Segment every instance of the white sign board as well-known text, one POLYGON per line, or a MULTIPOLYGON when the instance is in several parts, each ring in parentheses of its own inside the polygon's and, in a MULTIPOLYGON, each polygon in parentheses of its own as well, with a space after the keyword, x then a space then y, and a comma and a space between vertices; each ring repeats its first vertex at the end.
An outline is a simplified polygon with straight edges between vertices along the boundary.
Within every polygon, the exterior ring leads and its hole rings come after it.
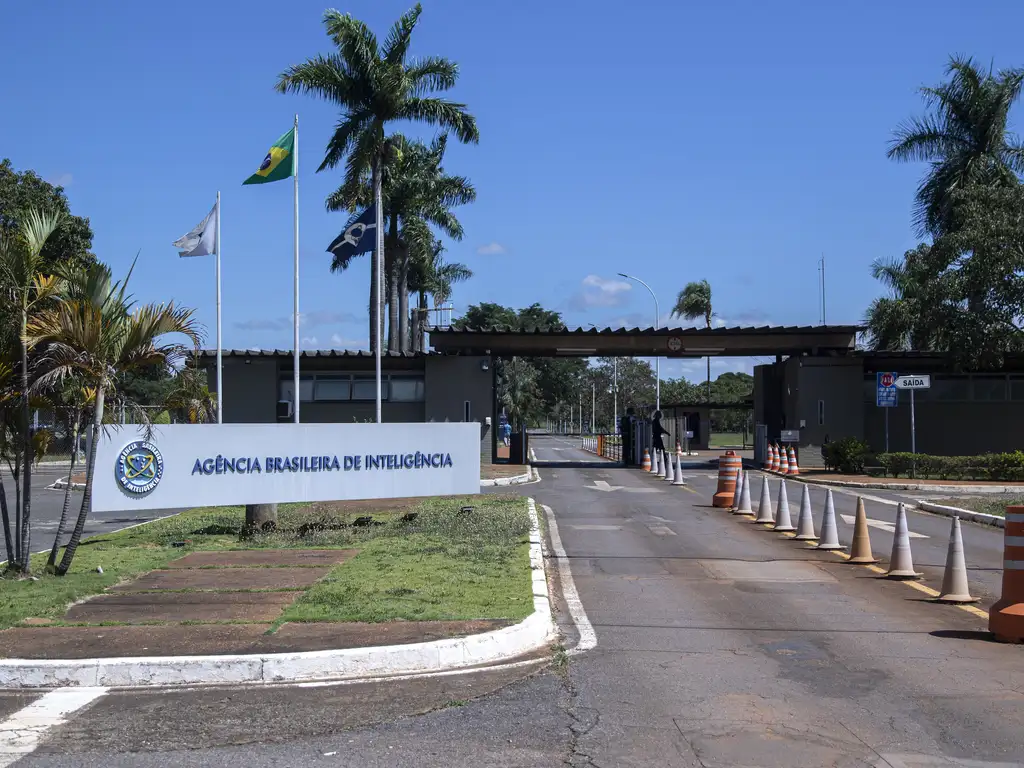
POLYGON ((898 389, 926 389, 930 388, 930 375, 905 375, 895 378, 895 387, 898 389))
POLYGON ((795 443, 799 443, 800 439, 799 430, 785 430, 781 430, 780 438, 780 442, 795 443))
POLYGON ((480 493, 480 425, 472 423, 315 424, 246 424, 154 425, 148 440, 144 428, 108 426, 100 440, 96 456, 92 509, 98 512, 146 510, 267 503, 455 495, 480 493))

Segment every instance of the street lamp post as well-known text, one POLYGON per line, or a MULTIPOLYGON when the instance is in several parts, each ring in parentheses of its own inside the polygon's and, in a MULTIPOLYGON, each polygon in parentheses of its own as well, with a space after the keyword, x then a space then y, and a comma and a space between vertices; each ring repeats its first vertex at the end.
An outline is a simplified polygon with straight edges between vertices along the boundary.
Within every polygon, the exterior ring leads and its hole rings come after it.
POLYGON ((591 423, 591 434, 596 434, 596 382, 592 382, 592 400, 591 423))
MULTIPOLYGON (((655 293, 647 283, 637 277, 622 273, 618 273, 618 275, 627 279, 633 280, 641 284, 650 292, 655 303, 656 317, 654 326, 655 330, 660 329, 660 311, 657 298, 655 293)), ((660 410, 660 357, 656 357, 656 410, 660 410)))
POLYGON ((617 393, 618 395, 617 378, 617 357, 613 359, 613 402, 614 414, 613 433, 618 433, 619 429, 617 393))

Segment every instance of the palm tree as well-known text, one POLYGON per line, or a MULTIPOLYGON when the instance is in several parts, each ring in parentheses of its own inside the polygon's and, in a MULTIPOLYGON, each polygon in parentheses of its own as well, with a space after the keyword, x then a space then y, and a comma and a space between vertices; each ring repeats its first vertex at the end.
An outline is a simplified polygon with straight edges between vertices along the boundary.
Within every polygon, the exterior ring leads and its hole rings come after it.
POLYGON ((16 508, 15 561, 10 562, 27 574, 30 569, 31 535, 31 470, 34 454, 31 424, 29 349, 24 339, 27 325, 33 313, 60 289, 60 282, 57 278, 40 274, 43 264, 42 252, 48 239, 61 223, 62 214, 31 210, 25 214, 14 234, 0 234, 0 284, 17 313, 21 411, 20 426, 22 449, 21 474, 21 491, 16 508))
MULTIPOLYGON (((451 132, 463 143, 478 142, 479 134, 475 118, 466 111, 465 105, 426 95, 450 90, 458 79, 458 66, 445 58, 431 57, 409 61, 408 54, 412 35, 422 10, 418 4, 394 23, 382 47, 365 23, 334 10, 326 11, 323 20, 327 33, 338 50, 290 67, 280 75, 276 88, 281 93, 296 92, 311 94, 337 104, 342 113, 318 171, 334 168, 346 160, 346 182, 354 184, 369 171, 375 196, 379 198, 383 164, 392 151, 385 133, 387 124, 399 121, 423 122, 451 132)), ((370 291, 370 346, 375 344, 381 306, 376 302, 379 265, 374 250, 370 291)))
POLYGON ((872 276, 889 288, 890 296, 873 299, 864 316, 869 346, 875 350, 934 349, 944 348, 942 323, 933 315, 937 303, 929 295, 929 287, 938 277, 927 268, 926 261, 931 250, 929 245, 923 244, 905 253, 902 260, 876 260, 871 265, 872 276))
MULTIPOLYGON (((672 316, 683 317, 690 321, 700 318, 704 319, 706 328, 710 329, 713 315, 711 286, 707 280, 688 283, 679 294, 675 305, 672 311, 672 316)), ((710 356, 707 356, 707 402, 711 403, 710 356)))
POLYGON ((44 310, 30 320, 25 337, 28 347, 44 347, 41 363, 43 371, 38 380, 40 387, 56 384, 71 376, 79 377, 84 385, 94 389, 93 432, 86 468, 86 479, 82 502, 76 523, 56 573, 66 575, 77 550, 91 505, 96 453, 103 424, 105 397, 115 394, 121 375, 156 364, 171 364, 182 358, 188 348, 197 348, 202 340, 193 310, 179 307, 172 303, 136 306, 126 291, 131 272, 123 282, 113 282, 109 268, 102 264, 95 264, 77 273, 67 292, 68 297, 58 305, 44 310), (187 337, 189 345, 162 342, 167 334, 181 334, 187 337))
POLYGON ((59 399, 71 413, 71 448, 68 478, 65 488, 61 515, 47 561, 46 570, 52 573, 56 567, 56 561, 65 529, 71 503, 72 479, 74 475, 78 452, 83 417, 96 396, 94 390, 82 386, 78 378, 70 378, 59 399))
POLYGON ((888 151, 888 157, 904 162, 925 160, 932 167, 919 186, 916 197, 915 221, 921 233, 941 234, 949 230, 954 192, 972 184, 992 185, 1015 184, 1024 169, 1024 148, 1007 129, 1008 112, 1019 96, 1024 79, 1024 69, 1011 69, 985 72, 970 58, 953 56, 947 67, 948 83, 920 89, 927 104, 935 112, 922 118, 914 118, 898 126, 888 151))
MULTIPOLYGON (((465 231, 450 209, 476 200, 476 190, 466 177, 447 175, 441 165, 447 146, 447 136, 443 134, 435 138, 429 146, 396 134, 391 139, 392 153, 383 166, 382 195, 388 230, 385 240, 385 253, 387 265, 389 316, 389 349, 409 350, 408 308, 410 266, 410 254, 413 242, 433 237, 428 224, 433 225, 453 239, 461 240, 465 231)), ((327 199, 328 210, 354 210, 370 204, 373 198, 371 180, 365 176, 344 184, 327 199)), ((335 256, 331 270, 345 269, 350 260, 335 256)))
POLYGON ((215 423, 217 419, 216 406, 216 394, 210 392, 206 373, 193 366, 186 366, 175 375, 173 385, 165 400, 165 408, 183 414, 186 421, 191 424, 215 423))
POLYGON ((414 351, 423 351, 424 341, 423 336, 428 308, 427 293, 433 297, 435 307, 449 301, 454 285, 467 280, 473 276, 472 269, 461 263, 444 261, 443 254, 445 249, 443 243, 428 230, 424 235, 410 237, 410 258, 411 266, 409 280, 410 288, 418 292, 418 316, 420 320, 414 334, 414 351))

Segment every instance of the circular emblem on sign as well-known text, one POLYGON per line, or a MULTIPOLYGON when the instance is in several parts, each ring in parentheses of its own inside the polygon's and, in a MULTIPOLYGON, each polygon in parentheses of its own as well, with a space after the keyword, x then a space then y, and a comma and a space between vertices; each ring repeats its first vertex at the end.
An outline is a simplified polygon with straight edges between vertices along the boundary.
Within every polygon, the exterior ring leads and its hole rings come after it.
POLYGON ((679 351, 682 347, 682 340, 678 337, 670 337, 668 340, 668 346, 669 350, 674 352, 679 351))
POLYGON ((883 387, 892 387, 894 383, 894 376, 890 373, 884 373, 881 377, 881 382, 883 387))
POLYGON ((272 157, 269 151, 259 168, 259 171, 263 171, 267 170, 270 166, 272 161, 272 157))
POLYGON ((138 496, 145 495, 154 489, 161 479, 163 470, 163 461, 159 450, 151 443, 144 441, 134 441, 126 446, 118 456, 115 469, 118 483, 128 493, 138 496))

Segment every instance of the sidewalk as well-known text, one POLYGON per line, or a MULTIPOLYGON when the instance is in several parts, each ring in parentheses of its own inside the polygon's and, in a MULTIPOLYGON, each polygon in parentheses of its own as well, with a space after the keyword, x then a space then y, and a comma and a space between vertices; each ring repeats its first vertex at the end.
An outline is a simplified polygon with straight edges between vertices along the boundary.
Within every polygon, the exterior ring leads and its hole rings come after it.
MULTIPOLYGON (((1004 481, 971 481, 874 477, 866 475, 852 475, 818 469, 801 469, 799 475, 792 478, 796 480, 805 480, 823 485, 830 485, 839 487, 946 492, 992 493, 996 494, 1011 493, 1024 493, 1024 484, 1009 484, 1004 481)), ((775 475, 790 477, 773 471, 775 475)))

